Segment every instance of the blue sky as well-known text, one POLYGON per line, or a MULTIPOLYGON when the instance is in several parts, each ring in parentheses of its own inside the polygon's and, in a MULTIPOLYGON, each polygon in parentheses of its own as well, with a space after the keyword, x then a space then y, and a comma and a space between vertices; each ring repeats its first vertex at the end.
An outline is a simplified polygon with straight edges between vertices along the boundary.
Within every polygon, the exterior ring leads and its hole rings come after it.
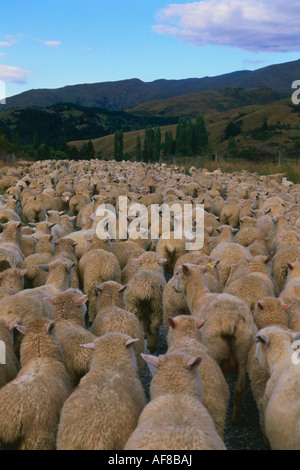
POLYGON ((136 78, 146 81, 152 81, 160 78, 175 79, 210 76, 246 69, 252 70, 276 63, 281 63, 300 58, 300 0, 210 0, 202 0, 198 2, 155 0, 16 0, 12 1, 2 0, 1 5, 0 48, 0 80, 5 81, 7 97, 35 88, 54 88, 80 83, 91 83, 136 78))

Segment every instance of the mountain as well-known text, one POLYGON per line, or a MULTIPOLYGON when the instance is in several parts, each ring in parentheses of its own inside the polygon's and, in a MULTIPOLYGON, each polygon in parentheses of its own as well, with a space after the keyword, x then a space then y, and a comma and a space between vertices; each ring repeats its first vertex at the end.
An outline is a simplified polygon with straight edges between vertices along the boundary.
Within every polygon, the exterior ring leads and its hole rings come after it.
POLYGON ((300 78, 300 60, 268 66, 254 71, 242 70, 213 77, 191 78, 180 80, 168 80, 162 79, 151 82, 144 82, 136 78, 120 81, 73 85, 55 89, 40 89, 32 90, 7 98, 6 105, 1 105, 2 109, 33 106, 46 107, 59 103, 66 102, 88 107, 98 107, 110 110, 122 110, 134 107, 146 102, 174 97, 203 91, 229 87, 248 89, 258 87, 266 87, 279 92, 291 92, 291 83, 300 78))

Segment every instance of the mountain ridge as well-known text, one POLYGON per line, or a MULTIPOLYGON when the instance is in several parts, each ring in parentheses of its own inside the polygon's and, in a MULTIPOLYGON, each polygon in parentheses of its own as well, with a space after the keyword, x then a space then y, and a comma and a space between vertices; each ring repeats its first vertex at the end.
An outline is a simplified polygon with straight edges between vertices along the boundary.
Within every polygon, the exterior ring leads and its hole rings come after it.
POLYGON ((68 85, 55 89, 33 89, 6 99, 6 104, 1 106, 1 109, 29 106, 45 107, 60 103, 66 102, 88 107, 99 107, 111 110, 122 110, 134 107, 150 101, 170 98, 203 91, 229 87, 248 89, 258 87, 266 87, 279 92, 286 92, 291 91, 291 85, 294 80, 300 79, 300 59, 294 61, 267 66, 253 71, 247 70, 241 70, 215 76, 205 76, 201 78, 169 79, 162 78, 149 82, 145 82, 138 78, 133 78, 116 81, 112 81, 87 84, 68 85))

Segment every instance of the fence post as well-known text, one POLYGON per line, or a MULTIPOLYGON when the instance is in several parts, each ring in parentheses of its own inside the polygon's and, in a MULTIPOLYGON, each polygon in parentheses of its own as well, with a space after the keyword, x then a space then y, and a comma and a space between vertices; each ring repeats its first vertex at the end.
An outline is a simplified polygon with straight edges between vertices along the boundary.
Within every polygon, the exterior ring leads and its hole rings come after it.
POLYGON ((281 160, 282 154, 280 150, 278 153, 278 166, 281 166, 281 160))

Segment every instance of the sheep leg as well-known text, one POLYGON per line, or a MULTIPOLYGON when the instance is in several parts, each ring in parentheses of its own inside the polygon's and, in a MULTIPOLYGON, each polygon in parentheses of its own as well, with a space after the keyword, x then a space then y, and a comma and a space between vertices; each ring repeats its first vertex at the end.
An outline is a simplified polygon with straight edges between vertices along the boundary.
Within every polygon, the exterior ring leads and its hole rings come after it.
POLYGON ((239 370, 239 373, 237 383, 235 388, 234 397, 234 403, 232 417, 232 421, 235 425, 236 424, 240 421, 240 412, 242 401, 246 391, 247 387, 247 376, 245 371, 239 370))
POLYGON ((151 321, 147 336, 147 346, 151 354, 155 353, 157 349, 158 338, 160 323, 158 319, 156 319, 151 321))

